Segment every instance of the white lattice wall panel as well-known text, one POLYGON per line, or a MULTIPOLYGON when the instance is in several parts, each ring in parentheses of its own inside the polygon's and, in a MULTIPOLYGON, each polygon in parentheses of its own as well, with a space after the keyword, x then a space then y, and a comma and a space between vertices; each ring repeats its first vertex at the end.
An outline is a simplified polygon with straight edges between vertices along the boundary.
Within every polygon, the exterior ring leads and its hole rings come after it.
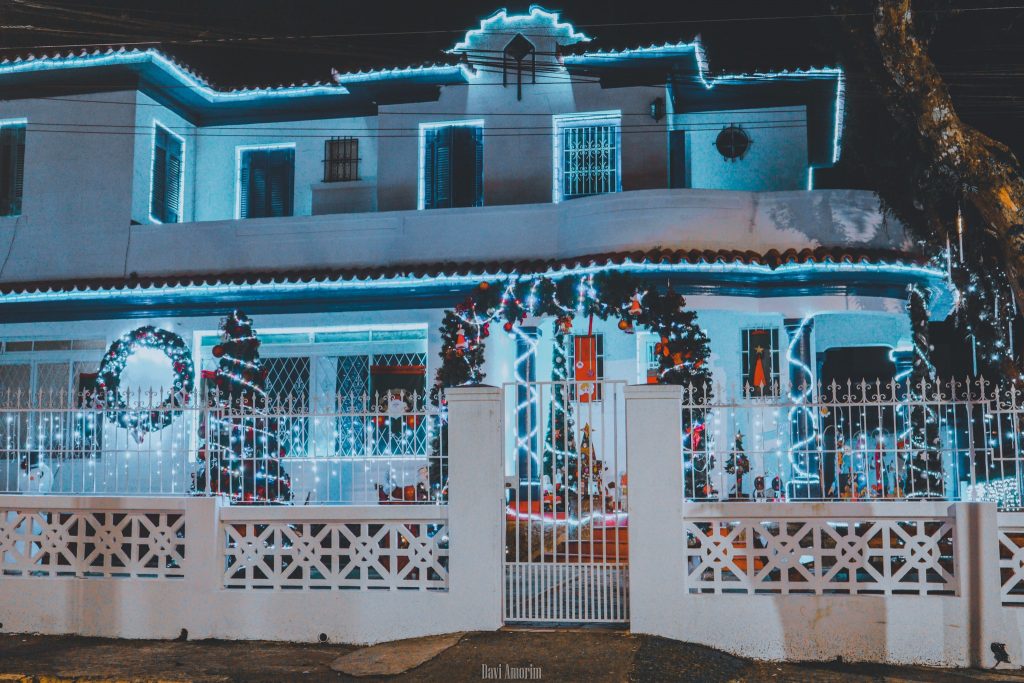
POLYGON ((922 519, 831 519, 827 518, 781 519, 687 519, 684 525, 687 544, 687 586, 690 593, 710 593, 940 595, 956 595, 958 591, 952 519, 942 517, 922 519))
POLYGON ((226 556, 224 586, 231 588, 314 589, 400 589, 446 590, 448 586, 449 549, 447 522, 439 520, 428 522, 347 522, 343 523, 281 522, 264 523, 236 522, 223 524, 226 556))
POLYGON ((0 509, 0 565, 4 576, 112 578, 183 578, 185 561, 185 518, 182 512, 134 512, 0 509))
POLYGON ((999 565, 1001 580, 1001 597, 1003 605, 1024 605, 1024 527, 1012 527, 1000 526, 998 531, 999 565))

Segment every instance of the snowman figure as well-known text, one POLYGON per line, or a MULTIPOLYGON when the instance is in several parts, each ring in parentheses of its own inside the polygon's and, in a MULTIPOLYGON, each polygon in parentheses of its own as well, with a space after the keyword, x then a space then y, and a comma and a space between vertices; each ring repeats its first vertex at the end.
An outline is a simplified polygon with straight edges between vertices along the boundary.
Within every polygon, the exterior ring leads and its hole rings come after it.
POLYGON ((33 494, 46 494, 51 492, 53 481, 53 474, 50 467, 36 455, 33 455, 22 459, 21 466, 21 472, 19 476, 19 492, 33 494))

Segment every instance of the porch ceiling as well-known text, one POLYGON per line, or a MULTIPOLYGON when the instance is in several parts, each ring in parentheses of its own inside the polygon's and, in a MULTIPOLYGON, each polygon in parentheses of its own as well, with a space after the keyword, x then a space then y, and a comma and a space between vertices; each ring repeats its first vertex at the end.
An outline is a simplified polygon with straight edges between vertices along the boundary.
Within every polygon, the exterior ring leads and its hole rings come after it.
POLYGON ((839 248, 758 252, 748 251, 657 250, 605 253, 565 260, 538 260, 408 264, 376 268, 328 269, 269 272, 229 272, 200 275, 112 278, 68 281, 5 283, 0 286, 0 321, 17 322, 222 314, 241 305, 250 313, 445 308, 456 304, 482 280, 498 280, 514 275, 541 275, 556 278, 617 268, 672 284, 680 293, 757 297, 844 295, 904 298, 909 283, 925 286, 933 290, 933 317, 946 317, 951 300, 951 291, 943 270, 927 265, 923 258, 903 252, 839 248))

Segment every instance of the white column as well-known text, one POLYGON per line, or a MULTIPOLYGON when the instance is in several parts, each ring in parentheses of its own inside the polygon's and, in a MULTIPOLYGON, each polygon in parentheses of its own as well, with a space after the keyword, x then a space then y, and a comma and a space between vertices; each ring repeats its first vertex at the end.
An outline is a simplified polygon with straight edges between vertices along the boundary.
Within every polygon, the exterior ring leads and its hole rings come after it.
POLYGON ((955 546, 962 602, 965 612, 967 660, 968 666, 990 668, 996 663, 990 644, 996 641, 1005 644, 1013 660, 1019 661, 1019 653, 1015 653, 1015 634, 1006 630, 1002 619, 1001 582, 999 563, 997 508, 995 503, 962 503, 953 503, 955 546))
POLYGON ((680 612, 684 593, 685 561, 685 541, 683 531, 683 503, 681 387, 672 385, 636 385, 625 389, 629 498, 629 574, 631 631, 638 633, 670 635, 684 617, 680 612))
POLYGON ((449 588, 453 606, 466 611, 466 630, 494 630, 502 626, 503 557, 505 537, 504 515, 503 406, 501 389, 488 386, 455 388, 446 390, 448 409, 449 504, 450 555, 449 564, 449 588))
MULTIPOLYGON (((220 608, 219 598, 223 589, 223 577, 225 570, 225 540, 220 528, 220 510, 229 504, 223 496, 202 496, 187 499, 185 510, 185 586, 186 605, 167 607, 167 614, 179 620, 172 626, 187 629, 190 638, 209 638, 218 636, 219 620, 216 616, 220 608)), ((245 634, 245 627, 237 629, 245 634)), ((166 637, 174 637, 180 634, 175 633, 166 637)))

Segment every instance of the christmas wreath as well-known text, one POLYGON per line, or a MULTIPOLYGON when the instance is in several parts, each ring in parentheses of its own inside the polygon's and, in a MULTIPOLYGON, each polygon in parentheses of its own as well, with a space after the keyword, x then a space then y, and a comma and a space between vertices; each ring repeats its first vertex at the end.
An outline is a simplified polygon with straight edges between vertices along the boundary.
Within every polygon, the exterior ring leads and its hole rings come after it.
POLYGON ((169 425, 181 411, 182 404, 186 403, 194 382, 194 368, 190 350, 182 338, 173 332, 149 326, 144 326, 126 334, 112 343, 101 361, 97 381, 98 395, 106 410, 106 415, 109 420, 130 431, 139 439, 144 432, 156 432, 169 425), (156 406, 142 406, 142 396, 131 399, 135 407, 129 409, 129 400, 120 390, 121 376, 130 357, 139 350, 144 348, 155 349, 165 354, 172 361, 173 377, 169 394, 156 406))

